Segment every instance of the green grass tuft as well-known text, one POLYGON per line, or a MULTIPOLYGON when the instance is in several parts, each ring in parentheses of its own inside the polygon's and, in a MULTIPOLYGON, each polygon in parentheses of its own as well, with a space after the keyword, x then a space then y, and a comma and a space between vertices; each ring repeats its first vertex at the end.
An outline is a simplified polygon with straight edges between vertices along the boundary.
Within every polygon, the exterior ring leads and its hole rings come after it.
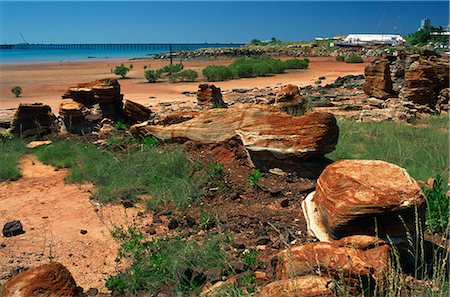
POLYGON ((36 154, 42 162, 60 168, 65 167, 70 168, 70 174, 67 179, 68 182, 90 182, 96 185, 95 197, 102 202, 114 201, 120 198, 134 199, 137 195, 146 194, 151 197, 147 202, 148 208, 155 209, 163 205, 169 205, 183 208, 201 198, 201 187, 203 183, 203 174, 199 172, 192 172, 193 163, 188 160, 183 150, 168 148, 161 149, 150 146, 140 146, 125 152, 111 152, 92 145, 63 140, 59 140, 50 145, 37 150, 36 154))
POLYGON ((21 173, 18 162, 26 152, 26 148, 25 143, 22 139, 18 138, 0 138, 0 181, 9 180, 16 180, 22 176, 21 173))

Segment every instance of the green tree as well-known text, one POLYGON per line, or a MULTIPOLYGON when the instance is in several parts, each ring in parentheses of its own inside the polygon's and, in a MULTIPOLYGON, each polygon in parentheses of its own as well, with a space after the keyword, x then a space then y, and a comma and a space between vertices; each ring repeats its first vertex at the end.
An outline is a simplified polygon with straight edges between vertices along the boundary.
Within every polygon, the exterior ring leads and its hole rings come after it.
POLYGON ((114 72, 115 75, 119 75, 123 77, 121 78, 125 78, 127 73, 128 73, 129 70, 130 72, 130 68, 129 68, 125 66, 123 65, 125 64, 121 64, 121 65, 115 67, 114 72))
POLYGON ((15 86, 11 88, 11 92, 17 97, 19 97, 20 96, 22 92, 22 88, 19 86, 15 86))
POLYGON ((156 71, 152 70, 147 70, 144 72, 144 76, 147 81, 151 83, 155 83, 160 76, 159 75, 156 71))

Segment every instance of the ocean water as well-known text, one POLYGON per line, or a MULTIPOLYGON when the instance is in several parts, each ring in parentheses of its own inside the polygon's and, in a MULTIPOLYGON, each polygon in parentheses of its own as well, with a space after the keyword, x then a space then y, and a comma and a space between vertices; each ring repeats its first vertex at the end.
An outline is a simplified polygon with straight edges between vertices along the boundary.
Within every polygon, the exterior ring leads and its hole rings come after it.
MULTIPOLYGON (((0 48, 0 64, 9 63, 34 62, 47 62, 72 61, 95 60, 143 58, 148 58, 156 54, 169 53, 169 44, 96 44, 70 45, 16 45, 11 48, 0 48)), ((173 51, 184 49, 210 48, 227 47, 236 47, 241 46, 238 44, 176 44, 172 45, 173 51)))
POLYGON ((60 50, 44 49, 0 49, 0 63, 40 62, 48 62, 71 61, 96 60, 116 59, 125 58, 148 58, 155 54, 166 53, 169 51, 153 50, 74 50, 64 49, 60 50))

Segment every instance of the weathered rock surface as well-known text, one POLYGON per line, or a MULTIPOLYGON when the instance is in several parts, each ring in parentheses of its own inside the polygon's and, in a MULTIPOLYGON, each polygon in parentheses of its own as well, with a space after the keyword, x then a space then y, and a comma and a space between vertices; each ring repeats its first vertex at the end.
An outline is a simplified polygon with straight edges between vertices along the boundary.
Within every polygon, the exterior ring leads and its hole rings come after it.
POLYGON ((223 100, 222 96, 221 89, 216 87, 217 86, 206 84, 200 84, 199 89, 197 93, 197 97, 198 103, 201 107, 205 109, 216 108, 225 108, 228 106, 227 105, 223 100))
POLYGON ((22 137, 39 136, 52 133, 58 130, 56 122, 56 118, 52 112, 50 106, 39 103, 35 103, 31 104, 21 103, 14 116, 11 127, 11 133, 22 137))
POLYGON ((128 100, 126 100, 124 106, 124 115, 126 120, 130 123, 136 123, 143 122, 149 120, 150 116, 152 115, 152 111, 148 108, 138 103, 128 100))
POLYGON ((310 196, 303 205, 309 229, 322 241, 327 241, 357 234, 377 236, 384 239, 388 239, 397 242, 405 241, 407 237, 406 230, 416 230, 416 217, 422 226, 425 221, 425 201, 424 196, 417 182, 402 168, 388 162, 373 160, 341 160, 327 166, 318 179, 315 193, 310 196))
POLYGON ((25 233, 23 229, 23 227, 20 221, 16 220, 15 221, 11 221, 6 223, 3 228, 2 232, 4 237, 10 237, 19 235, 25 233))
POLYGON ((333 290, 328 285, 332 282, 330 277, 308 275, 306 276, 297 277, 293 278, 275 281, 270 283, 262 288, 259 296, 264 297, 279 297, 277 296, 290 297, 300 296, 304 297, 325 296, 333 296, 333 290))
POLYGON ((61 101, 59 113, 61 117, 68 132, 73 133, 81 133, 90 131, 93 127, 93 123, 86 120, 86 116, 89 115, 89 110, 81 103, 74 101, 70 99, 65 99, 61 101))
POLYGON ((440 91, 436 105, 436 109, 439 113, 444 112, 448 112, 449 110, 449 94, 450 88, 445 88, 440 91))
POLYGON ((368 95, 378 98, 385 99, 390 97, 394 97, 394 91, 393 93, 392 83, 389 65, 389 61, 382 59, 384 60, 377 60, 367 65, 365 69, 365 83, 363 87, 364 92, 368 95))
POLYGON ((438 100, 438 97, 441 90, 449 87, 449 67, 448 62, 436 61, 431 61, 423 59, 419 59, 418 61, 412 63, 410 67, 405 72, 405 77, 403 85, 401 89, 399 97, 406 101, 411 101, 416 104, 427 105, 434 108, 438 100))
POLYGON ((345 286, 347 291, 357 294, 362 290, 362 284, 368 281, 381 284, 385 281, 389 267, 389 247, 383 240, 370 236, 358 235, 343 238, 337 241, 308 243, 301 246, 294 246, 280 252, 277 256, 276 275, 278 280, 267 285, 261 291, 261 296, 332 296, 336 293, 333 287, 333 282, 337 279, 345 286))
POLYGON ((17 297, 40 296, 56 297, 62 296, 66 297, 75 296, 76 290, 76 284, 71 274, 62 264, 55 262, 50 262, 50 263, 37 267, 31 269, 17 275, 8 280, 3 287, 2 292, 2 297, 17 297))
POLYGON ((101 118, 108 118, 115 120, 122 116, 123 100, 123 96, 120 92, 120 86, 116 79, 111 78, 93 81, 93 82, 80 84, 74 87, 70 87, 62 97, 64 99, 71 99, 76 102, 80 103, 84 106, 90 109, 91 108, 98 104, 99 109, 101 112, 101 118))
POLYGON ((305 113, 308 100, 300 95, 299 89, 297 86, 290 84, 281 87, 278 93, 276 94, 274 106, 278 108, 283 111, 295 116, 302 115, 305 113))
POLYGON ((201 112, 196 118, 177 124, 167 126, 142 124, 131 126, 131 133, 136 136, 141 135, 147 136, 151 135, 163 140, 192 140, 204 143, 217 143, 238 137, 250 154, 256 166, 264 170, 272 168, 281 168, 277 162, 283 161, 294 163, 300 159, 308 161, 320 158, 325 154, 334 150, 338 136, 338 129, 334 115, 327 113, 312 113, 298 117, 294 117, 286 113, 278 111, 272 108, 256 106, 247 106, 243 108, 212 109, 201 112))

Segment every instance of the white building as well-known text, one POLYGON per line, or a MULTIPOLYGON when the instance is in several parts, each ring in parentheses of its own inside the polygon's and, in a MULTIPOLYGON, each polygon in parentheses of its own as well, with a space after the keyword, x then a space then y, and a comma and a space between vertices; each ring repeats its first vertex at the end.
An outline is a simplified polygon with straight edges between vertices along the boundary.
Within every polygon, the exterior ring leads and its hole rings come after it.
POLYGON ((344 40, 345 43, 354 44, 366 44, 371 43, 378 44, 382 43, 396 45, 405 43, 406 41, 402 36, 394 34, 349 34, 344 40))

